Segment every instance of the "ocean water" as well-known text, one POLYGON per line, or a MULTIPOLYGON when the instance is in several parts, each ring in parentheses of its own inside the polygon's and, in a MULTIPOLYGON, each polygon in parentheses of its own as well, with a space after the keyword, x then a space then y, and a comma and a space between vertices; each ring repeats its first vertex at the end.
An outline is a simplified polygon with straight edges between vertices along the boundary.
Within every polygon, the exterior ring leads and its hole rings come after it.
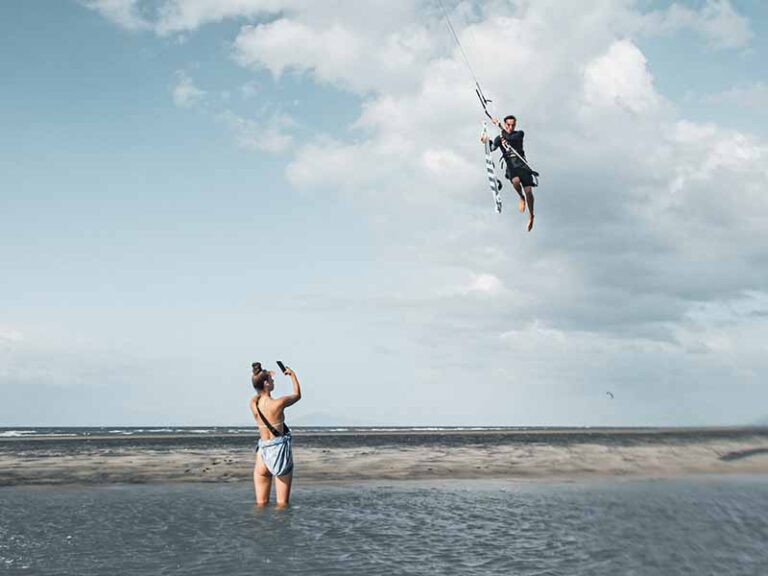
POLYGON ((654 480, 608 480, 569 482, 410 482, 328 486, 297 481, 290 509, 255 508, 250 484, 213 485, 185 484, 56 488, 0 487, 0 573, 47 575, 182 575, 344 575, 548 575, 581 576, 768 575, 768 477, 755 475, 654 480))
MULTIPOLYGON (((608 445, 668 444, 690 444, 713 440, 740 440, 746 437, 768 441, 768 427, 686 429, 682 428, 588 428, 521 427, 302 427, 292 427, 295 439, 307 447, 322 448, 377 447, 390 446, 453 447, 483 442, 493 444, 529 444, 566 445, 587 442, 608 445)), ((63 453, 87 449, 118 447, 134 447, 158 450, 249 447, 254 445, 258 436, 255 427, 158 427, 0 428, 0 452, 15 453, 25 451, 63 453)))

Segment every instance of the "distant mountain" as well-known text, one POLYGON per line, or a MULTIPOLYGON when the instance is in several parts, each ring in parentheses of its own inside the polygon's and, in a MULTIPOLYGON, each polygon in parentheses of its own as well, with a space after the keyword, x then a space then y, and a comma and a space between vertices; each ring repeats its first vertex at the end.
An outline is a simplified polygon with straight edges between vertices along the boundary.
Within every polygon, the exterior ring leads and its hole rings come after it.
POLYGON ((768 416, 762 417, 764 418, 759 419, 751 424, 753 426, 768 426, 768 416))

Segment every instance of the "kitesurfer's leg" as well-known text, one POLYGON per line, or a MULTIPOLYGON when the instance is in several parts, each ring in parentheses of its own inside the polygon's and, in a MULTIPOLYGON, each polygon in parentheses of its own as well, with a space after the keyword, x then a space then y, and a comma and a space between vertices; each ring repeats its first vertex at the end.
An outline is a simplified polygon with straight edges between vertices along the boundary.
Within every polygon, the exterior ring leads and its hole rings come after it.
POLYGON ((525 211, 526 202, 525 197, 523 194, 523 189, 521 185, 521 182, 519 177, 516 176, 510 180, 515 190, 520 198, 519 202, 518 209, 521 213, 525 211))
POLYGON ((529 232, 532 230, 534 221, 534 198, 531 185, 524 188, 528 208, 529 212, 529 217, 527 229, 529 232))

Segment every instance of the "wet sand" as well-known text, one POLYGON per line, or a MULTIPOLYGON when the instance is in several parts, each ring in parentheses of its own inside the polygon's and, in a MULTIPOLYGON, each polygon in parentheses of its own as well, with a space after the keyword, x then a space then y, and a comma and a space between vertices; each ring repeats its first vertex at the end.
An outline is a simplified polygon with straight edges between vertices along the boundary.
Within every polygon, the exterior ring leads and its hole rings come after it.
MULTIPOLYGON (((517 432, 487 434, 482 432, 457 434, 441 433, 442 442, 420 445, 418 434, 410 434, 408 445, 398 445, 396 434, 390 442, 374 446, 310 442, 310 436, 296 435, 294 447, 295 477, 303 482, 330 482, 334 483, 387 480, 498 478, 559 479, 608 476, 665 477, 689 474, 768 473, 768 431, 744 431, 738 434, 714 435, 691 430, 672 441, 662 440, 665 431, 630 431, 626 437, 619 431, 576 430, 538 434, 533 441, 516 441, 517 432), (558 435, 568 434, 568 442, 555 441, 558 435)), ((0 486, 177 482, 238 482, 251 480, 255 453, 252 446, 231 445, 222 437, 221 442, 203 446, 174 445, 141 445, 137 438, 99 442, 99 438, 91 438, 86 442, 66 438, 58 439, 25 440, 23 447, 7 442, 0 443, 0 486)))

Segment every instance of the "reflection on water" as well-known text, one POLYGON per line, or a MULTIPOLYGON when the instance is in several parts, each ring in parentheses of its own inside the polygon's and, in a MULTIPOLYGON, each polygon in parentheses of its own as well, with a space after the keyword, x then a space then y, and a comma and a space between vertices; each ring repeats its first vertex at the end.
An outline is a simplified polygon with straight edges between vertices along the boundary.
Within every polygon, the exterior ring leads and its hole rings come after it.
POLYGON ((0 574, 110 574, 133 575, 178 574, 334 574, 591 575, 672 575, 731 574, 764 576, 768 571, 768 477, 752 477, 558 484, 506 483, 409 483, 351 486, 296 486, 290 509, 255 508, 251 488, 246 484, 219 486, 183 485, 56 489, 0 488, 0 574))

